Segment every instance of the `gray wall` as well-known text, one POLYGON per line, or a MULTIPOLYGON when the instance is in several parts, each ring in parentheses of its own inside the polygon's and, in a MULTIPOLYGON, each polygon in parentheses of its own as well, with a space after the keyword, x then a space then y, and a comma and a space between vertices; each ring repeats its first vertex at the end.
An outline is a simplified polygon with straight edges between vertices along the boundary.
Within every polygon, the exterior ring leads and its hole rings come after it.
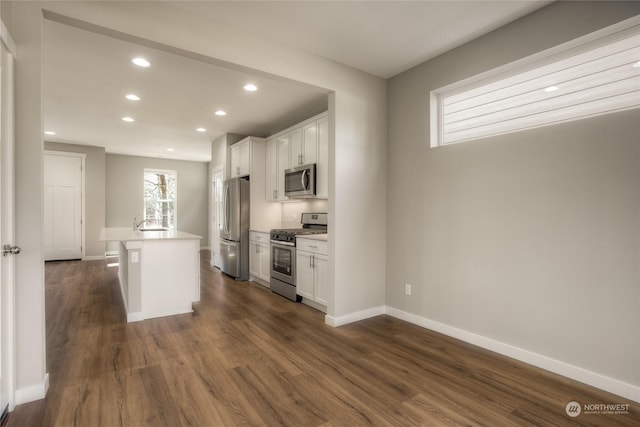
MULTIPOLYGON (((208 231, 207 219, 208 211, 208 164, 203 162, 182 161, 111 154, 106 155, 106 227, 131 227, 134 216, 142 217, 144 204, 143 199, 143 177, 145 168, 177 170, 177 199, 178 203, 177 218, 177 226, 179 230, 201 236, 201 244, 206 246, 208 231)), ((117 250, 117 245, 108 244, 107 251, 117 250)))
POLYGON ((104 257, 105 251, 105 244, 99 240, 101 230, 105 225, 105 193, 106 189, 105 180, 106 175, 105 170, 106 156, 104 147, 95 147, 79 145, 45 142, 45 150, 80 153, 86 153, 85 170, 85 257, 104 257))
POLYGON ((640 192, 640 115, 638 109, 445 147, 429 148, 429 91, 545 49, 640 13, 640 3, 557 2, 498 30, 403 73, 388 81, 388 193, 386 305, 638 386, 640 382, 640 285, 640 192), (404 296, 404 283, 413 284, 413 296, 404 296))

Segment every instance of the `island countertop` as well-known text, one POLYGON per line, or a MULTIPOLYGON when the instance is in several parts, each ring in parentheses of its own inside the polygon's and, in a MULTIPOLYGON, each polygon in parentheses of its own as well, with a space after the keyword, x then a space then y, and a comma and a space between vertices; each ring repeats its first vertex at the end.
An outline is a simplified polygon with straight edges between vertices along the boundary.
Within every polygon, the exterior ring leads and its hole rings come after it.
POLYGON ((102 228, 100 236, 100 241, 121 241, 125 242, 130 241, 159 240, 178 240, 201 239, 201 236, 175 230, 148 231, 134 230, 129 227, 110 227, 108 228, 102 228))

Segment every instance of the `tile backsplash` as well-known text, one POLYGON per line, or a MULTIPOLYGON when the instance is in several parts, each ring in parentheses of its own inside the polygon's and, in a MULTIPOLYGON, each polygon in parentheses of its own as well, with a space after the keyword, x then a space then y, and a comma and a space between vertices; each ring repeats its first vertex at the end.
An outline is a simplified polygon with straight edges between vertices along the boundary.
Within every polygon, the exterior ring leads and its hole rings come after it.
POLYGON ((328 200, 310 199, 312 200, 303 200, 296 202, 288 202, 282 203, 282 228, 301 228, 301 214, 310 212, 317 213, 324 213, 328 212, 328 200))

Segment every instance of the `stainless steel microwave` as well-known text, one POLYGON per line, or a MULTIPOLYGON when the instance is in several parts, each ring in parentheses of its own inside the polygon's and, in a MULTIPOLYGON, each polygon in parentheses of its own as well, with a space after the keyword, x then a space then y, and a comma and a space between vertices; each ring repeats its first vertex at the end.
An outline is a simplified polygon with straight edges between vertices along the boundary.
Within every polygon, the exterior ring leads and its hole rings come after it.
POLYGON ((290 198, 312 198, 316 197, 316 163, 304 165, 285 170, 285 177, 284 181, 285 187, 285 195, 290 198))

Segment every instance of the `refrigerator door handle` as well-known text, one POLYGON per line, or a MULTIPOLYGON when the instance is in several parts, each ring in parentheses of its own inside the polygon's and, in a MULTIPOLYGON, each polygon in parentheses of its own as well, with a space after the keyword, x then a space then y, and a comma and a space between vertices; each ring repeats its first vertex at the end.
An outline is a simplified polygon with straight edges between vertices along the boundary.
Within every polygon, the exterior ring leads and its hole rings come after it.
POLYGON ((228 236, 229 230, 229 221, 230 209, 229 190, 229 186, 228 183, 225 187, 225 232, 228 236))

